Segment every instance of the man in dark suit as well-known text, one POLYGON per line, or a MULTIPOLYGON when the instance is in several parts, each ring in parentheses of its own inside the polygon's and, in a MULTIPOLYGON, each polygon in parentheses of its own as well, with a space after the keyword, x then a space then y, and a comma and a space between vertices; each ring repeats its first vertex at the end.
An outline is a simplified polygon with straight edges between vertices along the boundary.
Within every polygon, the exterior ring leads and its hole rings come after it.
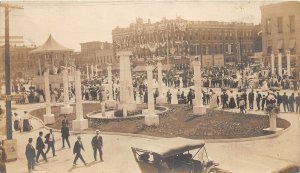
POLYGON ((26 147, 26 149, 25 153, 28 163, 28 171, 31 172, 31 171, 36 169, 34 167, 35 165, 35 161, 36 153, 35 149, 32 145, 32 143, 33 139, 31 138, 29 138, 28 143, 26 147))
POLYGON ((94 152, 93 153, 95 161, 97 161, 97 150, 99 150, 100 160, 103 161, 102 154, 103 142, 101 134, 100 136, 100 131, 98 130, 96 130, 96 135, 93 137, 91 142, 92 146, 94 152))
POLYGON ((247 94, 245 90, 243 94, 241 94, 241 98, 244 99, 245 103, 245 109, 247 109, 247 94))
POLYGON ((257 106, 257 110, 260 110, 260 102, 262 98, 262 95, 258 92, 260 91, 257 91, 256 100, 257 106))
POLYGON ((290 110, 288 102, 288 95, 287 97, 286 93, 285 91, 282 97, 282 101, 285 113, 286 112, 290 110))
POLYGON ((73 154, 77 154, 75 156, 74 162, 73 160, 73 165, 76 165, 77 159, 80 158, 82 162, 86 165, 87 165, 81 154, 81 148, 84 152, 84 148, 81 141, 81 137, 79 136, 76 138, 79 139, 75 142, 73 150, 73 154))
POLYGON ((47 161, 48 163, 46 156, 46 155, 43 150, 45 147, 45 145, 42 138, 43 134, 43 133, 41 130, 39 133, 39 137, 37 138, 36 145, 37 154, 36 157, 36 162, 38 163, 39 156, 42 155, 42 156, 46 163, 47 161))
POLYGON ((69 128, 64 124, 62 128, 61 129, 62 140, 63 144, 63 149, 65 146, 65 141, 66 141, 70 149, 69 135, 70 136, 69 132, 69 128))
POLYGON ((248 95, 249 103, 250 110, 251 109, 253 109, 254 95, 253 89, 248 95))
POLYGON ((45 154, 47 154, 49 152, 50 148, 51 148, 53 156, 53 157, 56 156, 55 153, 55 148, 54 146, 55 142, 54 135, 52 131, 52 129, 50 129, 50 133, 49 133, 44 137, 46 138, 45 142, 48 146, 45 154))
POLYGON ((69 122, 65 115, 64 114, 64 119, 62 121, 62 127, 64 125, 69 126, 69 122))

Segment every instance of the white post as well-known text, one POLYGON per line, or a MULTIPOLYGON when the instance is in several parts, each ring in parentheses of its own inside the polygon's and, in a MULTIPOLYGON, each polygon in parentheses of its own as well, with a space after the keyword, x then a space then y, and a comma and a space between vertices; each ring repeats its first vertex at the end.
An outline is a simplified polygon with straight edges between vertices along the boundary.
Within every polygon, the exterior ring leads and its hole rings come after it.
POLYGON ((275 57, 273 53, 271 55, 271 75, 274 75, 275 74, 275 70, 274 72, 275 69, 274 68, 275 64, 274 66, 275 57))
POLYGON ((157 65, 158 77, 158 86, 159 96, 156 101, 158 102, 156 103, 163 104, 161 103, 166 103, 166 97, 163 96, 163 89, 162 82, 163 84, 162 78, 163 74, 162 73, 162 64, 160 61, 157 65))
POLYGON ((118 109, 121 110, 122 110, 124 105, 128 106, 127 107, 127 110, 130 111, 134 110, 137 108, 134 100, 133 93, 132 77, 131 73, 130 62, 129 58, 132 54, 132 52, 130 51, 121 51, 116 53, 118 54, 116 55, 120 56, 120 97, 120 102, 118 105, 118 109))
POLYGON ((147 115, 145 115, 145 124, 148 126, 152 126, 152 125, 156 126, 159 125, 159 116, 154 113, 155 109, 153 93, 153 77, 152 70, 153 72, 153 67, 149 65, 149 66, 146 67, 147 73, 147 80, 148 98, 148 106, 147 115))
POLYGON ((81 131, 88 128, 88 123, 87 119, 84 119, 83 116, 82 96, 81 89, 81 79, 80 75, 81 75, 80 71, 76 71, 75 74, 75 88, 76 106, 76 119, 72 121, 72 127, 74 131, 81 131))
POLYGON ((73 113, 73 106, 72 108, 69 104, 69 85, 68 72, 67 70, 63 70, 62 72, 63 76, 63 83, 64 99, 64 105, 65 106, 61 107, 61 114, 68 114, 73 113))
POLYGON ((111 65, 108 65, 107 69, 108 75, 108 84, 109 96, 109 100, 113 100, 112 89, 112 74, 111 69, 112 69, 111 65))
POLYGON ((101 108, 102 116, 105 117, 106 116, 105 111, 105 102, 103 102, 105 101, 101 102, 101 108))
POLYGON ((51 101, 50 95, 49 78, 49 70, 47 69, 45 73, 44 71, 44 80, 45 88, 44 88, 46 100, 46 114, 42 117, 44 117, 44 123, 47 124, 51 124, 55 123, 55 119, 54 114, 51 113, 51 103, 50 105, 51 101))
POLYGON ((154 113, 154 108, 155 110, 154 104, 153 89, 153 75, 152 70, 153 72, 153 67, 149 65, 149 66, 146 67, 147 71, 147 82, 148 98, 148 113, 149 115, 153 115, 154 113))
POLYGON ((194 80, 195 86, 194 84, 195 90, 195 96, 194 103, 195 101, 193 108, 193 113, 196 115, 202 115, 206 113, 206 109, 202 104, 202 97, 201 80, 201 70, 200 72, 201 65, 200 61, 195 61, 193 62, 194 68, 194 80))
POLYGON ((290 76, 291 74, 291 67, 290 58, 291 60, 290 55, 290 51, 288 51, 287 54, 287 75, 290 76))
POLYGON ((98 74, 98 68, 96 64, 95 66, 95 75, 97 78, 98 74))
POLYGON ((86 69, 87 70, 86 73, 87 79, 91 78, 89 76, 89 66, 87 64, 86 69))
POLYGON ((279 76, 282 76, 282 54, 280 53, 278 53, 278 72, 279 76))
POLYGON ((94 72, 93 65, 91 65, 90 69, 91 67, 91 76, 90 74, 91 78, 94 77, 94 72))

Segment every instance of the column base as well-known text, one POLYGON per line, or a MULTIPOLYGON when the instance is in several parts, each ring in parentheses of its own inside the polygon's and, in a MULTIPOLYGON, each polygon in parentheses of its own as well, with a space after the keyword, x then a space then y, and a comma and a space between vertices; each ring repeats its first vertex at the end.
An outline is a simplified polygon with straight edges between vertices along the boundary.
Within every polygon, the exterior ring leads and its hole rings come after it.
POLYGON ((166 104, 167 102, 166 98, 162 97, 158 97, 156 100, 157 104, 166 104))
POLYGON ((206 114, 207 110, 206 109, 208 108, 201 106, 193 106, 193 114, 196 115, 202 115, 206 114))
POLYGON ((61 107, 60 112, 60 114, 69 114, 73 113, 73 107, 69 105, 61 107))
POLYGON ((75 131, 80 131, 84 130, 88 128, 88 120, 86 119, 76 120, 76 119, 72 121, 72 130, 75 131))
POLYGON ((54 124, 55 123, 55 119, 54 114, 50 114, 48 115, 46 114, 43 116, 44 120, 44 124, 48 125, 49 124, 54 124))
POLYGON ((274 132, 272 133, 276 132, 281 131, 284 129, 282 128, 272 128, 268 127, 270 128, 266 128, 262 130, 268 132, 274 132))
POLYGON ((137 107, 136 103, 119 103, 118 105, 117 103, 117 108, 118 110, 122 110, 125 105, 127 110, 128 111, 133 111, 137 109, 137 107))
POLYGON ((146 115, 145 118, 145 125, 150 126, 158 126, 159 124, 159 116, 154 114, 155 115, 146 115))
POLYGON ((178 104, 178 99, 174 97, 174 98, 171 99, 171 104, 178 104))
POLYGON ((104 103, 106 104, 106 108, 114 108, 114 110, 117 106, 117 101, 113 100, 108 100, 104 103))

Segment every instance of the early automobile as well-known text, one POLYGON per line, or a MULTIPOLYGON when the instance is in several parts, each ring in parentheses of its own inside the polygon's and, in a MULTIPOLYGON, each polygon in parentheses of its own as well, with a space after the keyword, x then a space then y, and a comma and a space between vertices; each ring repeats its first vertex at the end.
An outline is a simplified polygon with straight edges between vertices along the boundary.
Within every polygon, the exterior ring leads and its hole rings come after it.
POLYGON ((175 138, 171 138, 163 139, 148 141, 142 144, 135 144, 138 146, 131 148, 135 159, 138 164, 140 169, 142 173, 214 173, 218 172, 216 167, 218 164, 213 161, 207 154, 205 147, 205 142, 201 140, 194 140, 179 137, 175 138))

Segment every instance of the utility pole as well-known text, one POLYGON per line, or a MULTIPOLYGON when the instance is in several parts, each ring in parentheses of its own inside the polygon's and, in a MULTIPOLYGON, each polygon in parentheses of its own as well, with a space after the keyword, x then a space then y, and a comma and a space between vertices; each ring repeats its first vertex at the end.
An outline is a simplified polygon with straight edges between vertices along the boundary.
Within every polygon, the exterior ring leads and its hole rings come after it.
POLYGON ((10 49, 9 38, 9 10, 12 9, 23 9, 23 8, 18 6, 12 5, 5 3, 0 3, 0 7, 4 8, 5 10, 5 74, 6 98, 6 131, 7 139, 10 140, 12 139, 12 126, 11 107, 11 87, 10 82, 11 84, 10 67, 10 52, 9 47, 10 49))

